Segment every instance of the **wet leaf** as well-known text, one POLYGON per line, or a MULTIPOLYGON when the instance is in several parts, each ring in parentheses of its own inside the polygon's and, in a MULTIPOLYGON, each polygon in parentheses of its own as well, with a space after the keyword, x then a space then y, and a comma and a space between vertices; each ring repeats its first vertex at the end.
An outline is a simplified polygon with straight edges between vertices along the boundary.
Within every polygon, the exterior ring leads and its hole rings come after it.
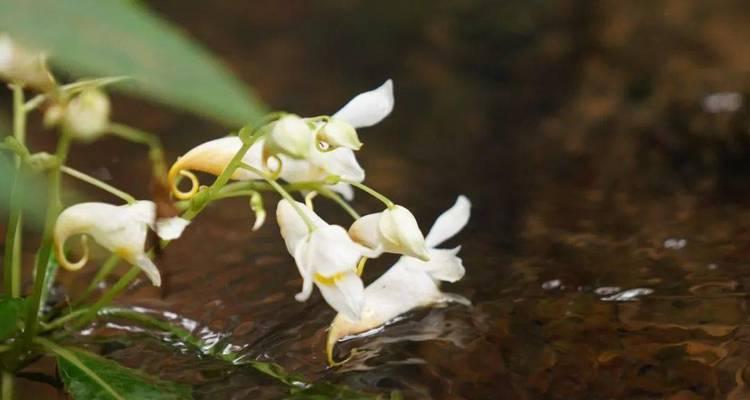
POLYGON ((114 0, 107 1, 93 0, 63 1, 57 0, 20 0, 0 2, 0 26, 23 44, 48 51, 52 65, 68 71, 79 77, 91 75, 105 76, 124 75, 134 78, 132 83, 117 85, 121 89, 230 124, 238 125, 258 119, 264 112, 264 106, 252 93, 207 51, 191 40, 172 24, 159 18, 136 1, 114 0))
POLYGON ((12 298, 2 297, 0 300, 0 341, 6 340, 14 336, 19 331, 23 316, 25 315, 25 299, 19 298, 12 298))
POLYGON ((70 349, 64 349, 75 357, 73 358, 58 353, 58 368, 66 388, 74 399, 99 400, 109 400, 118 397, 103 389, 101 384, 82 368, 80 364, 95 374, 123 399, 152 399, 157 400, 192 399, 191 389, 187 386, 161 380, 137 370, 127 368, 115 362, 86 351, 70 349), (76 362, 76 358, 80 363, 76 362))

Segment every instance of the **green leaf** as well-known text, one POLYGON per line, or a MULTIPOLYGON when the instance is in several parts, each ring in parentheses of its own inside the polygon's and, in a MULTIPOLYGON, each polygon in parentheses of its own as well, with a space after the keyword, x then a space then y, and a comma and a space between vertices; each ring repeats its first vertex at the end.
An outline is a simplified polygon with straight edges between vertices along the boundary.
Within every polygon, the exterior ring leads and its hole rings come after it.
POLYGON ((115 362, 86 351, 69 348, 62 349, 56 346, 57 350, 52 350, 57 356, 59 372, 67 390, 71 395, 73 399, 100 400, 108 400, 120 398, 128 400, 144 399, 163 400, 192 399, 191 389, 187 386, 161 380, 133 369, 127 368, 115 362), (108 389, 102 385, 102 381, 110 388, 108 389))
POLYGON ((118 0, 17 0, 0 2, 0 26, 23 44, 48 51, 51 63, 80 77, 92 75, 101 76, 125 75, 135 79, 134 83, 117 85, 118 88, 233 125, 238 125, 259 119, 265 112, 264 107, 250 91, 207 51, 191 40, 172 24, 159 18, 136 1, 118 0))
POLYGON ((19 298, 14 298, 2 297, 0 300, 0 341, 4 341, 14 336, 20 329, 22 320, 25 314, 25 299, 19 298))

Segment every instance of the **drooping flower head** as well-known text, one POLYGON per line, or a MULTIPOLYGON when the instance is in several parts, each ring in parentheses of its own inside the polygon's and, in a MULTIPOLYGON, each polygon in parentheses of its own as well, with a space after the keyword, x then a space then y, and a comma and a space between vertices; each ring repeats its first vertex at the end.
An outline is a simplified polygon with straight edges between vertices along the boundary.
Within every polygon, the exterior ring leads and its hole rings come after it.
POLYGON ((161 279, 158 269, 147 255, 144 248, 148 229, 154 230, 161 239, 170 240, 178 238, 189 222, 179 217, 155 220, 156 206, 152 201, 139 201, 134 203, 120 206, 97 202, 80 203, 67 208, 58 216, 54 232, 55 254, 60 265, 69 270, 78 270, 88 262, 88 253, 85 237, 89 236, 100 245, 129 263, 140 267, 155 286, 161 286, 161 279), (68 260, 64 251, 64 245, 69 238, 76 235, 83 235, 84 255, 80 260, 74 263, 68 260))
POLYGON ((362 309, 359 320, 340 313, 334 318, 329 331, 327 342, 327 352, 329 363, 333 364, 333 348, 340 339, 375 329, 416 308, 447 302, 456 302, 470 304, 468 300, 458 295, 443 293, 440 289, 440 281, 454 282, 460 280, 465 272, 462 261, 457 255, 460 247, 452 249, 437 249, 436 247, 459 232, 469 220, 471 204, 466 197, 460 196, 452 207, 439 216, 427 236, 426 242, 428 247, 429 262, 404 255, 386 272, 364 289, 362 309))
POLYGON ((361 258, 372 254, 368 249, 353 242, 344 228, 326 223, 306 205, 297 202, 293 204, 285 199, 278 202, 276 214, 281 233, 289 252, 293 256, 303 281, 303 290, 294 297, 299 301, 306 301, 312 293, 313 283, 317 286, 327 303, 341 314, 353 319, 358 319, 362 304, 363 284, 356 271, 361 258), (307 224, 300 213, 304 213, 308 220, 307 224), (314 227, 311 231, 310 222, 314 227))

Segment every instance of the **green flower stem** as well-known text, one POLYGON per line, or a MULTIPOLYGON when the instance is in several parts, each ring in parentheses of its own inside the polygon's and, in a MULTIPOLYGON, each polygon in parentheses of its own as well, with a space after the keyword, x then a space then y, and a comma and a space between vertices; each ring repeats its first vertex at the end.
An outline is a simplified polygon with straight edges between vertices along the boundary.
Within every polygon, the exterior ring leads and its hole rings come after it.
POLYGON ((139 267, 133 265, 113 286, 106 291, 98 301, 88 308, 86 313, 72 325, 77 329, 82 327, 95 318, 100 309, 109 305, 115 297, 128 287, 133 280, 138 276, 141 271, 139 267))
MULTIPOLYGON (((53 232, 57 217, 61 209, 60 194, 60 168, 56 167, 49 171, 48 188, 48 199, 46 219, 40 247, 36 256, 34 288, 27 309, 26 325, 21 342, 23 348, 28 348, 37 334, 40 305, 46 276, 53 243, 53 232)), ((68 153, 71 138, 68 132, 63 131, 59 140, 56 154, 62 166, 68 153)))
POLYGON ((389 199, 385 196, 371 188, 359 182, 352 181, 342 180, 342 182, 351 184, 353 186, 369 194, 385 204, 388 209, 394 207, 394 203, 389 199))
POLYGON ((84 173, 64 165, 60 167, 60 168, 63 173, 99 188, 131 204, 136 202, 135 198, 129 194, 110 185, 102 181, 84 173))
POLYGON ((303 220, 307 227, 309 232, 312 232, 317 228, 313 222, 302 210, 294 198, 275 180, 270 178, 265 172, 244 163, 240 163, 242 168, 255 173, 264 178, 269 185, 291 204, 294 209, 303 220))
POLYGON ((109 255, 109 257, 99 269, 93 279, 77 301, 76 300, 71 307, 75 308, 85 301, 96 289, 100 282, 102 282, 114 269, 118 265, 120 258, 115 254, 109 255))
POLYGON ((45 332, 53 330, 58 328, 62 326, 69 321, 83 315, 89 311, 88 307, 82 309, 78 309, 62 316, 46 324, 40 323, 42 326, 42 331, 45 332))
POLYGON ((324 196, 332 200, 336 203, 343 209, 355 220, 359 219, 361 216, 339 195, 337 193, 323 185, 322 185, 316 190, 324 196))
POLYGON ((242 197, 249 197, 254 195, 258 193, 258 191, 252 190, 239 190, 225 193, 220 193, 213 197, 212 200, 217 200, 229 198, 242 197))
MULTIPOLYGON (((16 154, 15 161, 16 169, 9 201, 10 210, 4 254, 4 280, 6 293, 12 297, 20 297, 21 275, 21 259, 23 222, 21 205, 22 165, 21 157, 16 154)), ((24 100, 24 93, 22 87, 18 85, 12 85, 13 95, 13 124, 14 138, 23 146, 25 142, 26 130, 26 113, 23 108, 24 100)))
POLYGON ((111 123, 107 130, 114 135, 132 142, 145 145, 149 147, 149 156, 151 160, 153 169, 153 176, 162 178, 166 176, 166 164, 164 160, 164 154, 158 137, 152 134, 123 124, 115 123, 111 123))
POLYGON ((5 400, 13 400, 14 386, 14 374, 6 371, 2 371, 1 394, 0 399, 5 400))

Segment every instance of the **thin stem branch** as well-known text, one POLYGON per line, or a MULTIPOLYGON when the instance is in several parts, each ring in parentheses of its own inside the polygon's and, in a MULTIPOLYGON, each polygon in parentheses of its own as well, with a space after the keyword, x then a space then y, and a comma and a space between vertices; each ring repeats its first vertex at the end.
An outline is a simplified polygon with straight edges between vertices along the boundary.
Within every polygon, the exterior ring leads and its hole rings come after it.
POLYGON ((3 400, 13 400, 14 386, 14 375, 10 372, 2 371, 2 380, 1 384, 2 388, 1 389, 2 393, 0 398, 3 400))
POLYGON ((122 124, 116 123, 111 123, 107 129, 114 135, 132 142, 145 145, 149 147, 149 156, 152 163, 152 172, 155 177, 162 178, 166 176, 166 164, 164 160, 164 155, 160 141, 156 135, 122 124))
MULTIPOLYGON (((21 343, 23 348, 28 348, 31 344, 38 331, 39 310, 46 276, 53 243, 53 232, 57 217, 61 209, 60 194, 60 168, 56 167, 49 171, 48 187, 48 199, 46 219, 40 247, 37 253, 35 268, 35 275, 34 286, 30 302, 27 309, 26 327, 24 331, 21 343)), ((71 138, 68 132, 63 131, 59 140, 56 154, 62 166, 68 153, 71 138)))
POLYGON ((307 227, 309 232, 312 232, 317 228, 313 222, 308 216, 299 206, 296 200, 280 185, 275 180, 270 178, 265 172, 244 163, 241 163, 240 167, 255 173, 264 178, 264 180, 285 199, 286 199, 303 220, 307 227))
MULTIPOLYGON (((22 238, 23 223, 21 201, 22 187, 21 183, 23 170, 21 157, 16 154, 15 161, 16 169, 9 201, 10 209, 9 221, 7 229, 4 256, 4 280, 6 293, 13 297, 20 297, 21 276, 22 238)), ((26 113, 23 108, 24 94, 22 87, 18 85, 13 85, 13 124, 14 138, 23 146, 25 142, 26 130, 26 113)))
POLYGON ((336 203, 343 209, 355 220, 359 219, 361 217, 359 213, 355 210, 339 195, 337 193, 323 185, 321 185, 317 190, 324 196, 332 200, 336 203))
POLYGON ((72 306, 74 308, 83 303, 96 289, 100 282, 102 282, 114 269, 118 264, 120 260, 119 256, 115 254, 111 254, 109 257, 99 269, 95 276, 81 295, 80 298, 73 303, 72 306))
POLYGON ((81 319, 77 320, 73 326, 76 328, 80 328, 95 318, 99 310, 109 305, 115 297, 128 287, 133 280, 138 276, 141 271, 138 266, 132 266, 115 284, 104 293, 100 299, 87 309, 87 312, 83 315, 81 319))
POLYGON ((104 182, 80 171, 64 165, 60 167, 60 168, 63 173, 99 188, 131 204, 136 202, 136 200, 133 196, 104 182))
POLYGON ((348 183, 355 187, 369 194, 385 204, 387 208, 392 208, 395 204, 385 196, 366 185, 359 182, 352 181, 342 180, 342 182, 348 183))
POLYGON ((57 328, 62 326, 69 321, 87 313, 89 311, 88 308, 86 308, 75 310, 56 319, 46 324, 42 324, 42 331, 46 332, 47 331, 53 330, 57 328))

